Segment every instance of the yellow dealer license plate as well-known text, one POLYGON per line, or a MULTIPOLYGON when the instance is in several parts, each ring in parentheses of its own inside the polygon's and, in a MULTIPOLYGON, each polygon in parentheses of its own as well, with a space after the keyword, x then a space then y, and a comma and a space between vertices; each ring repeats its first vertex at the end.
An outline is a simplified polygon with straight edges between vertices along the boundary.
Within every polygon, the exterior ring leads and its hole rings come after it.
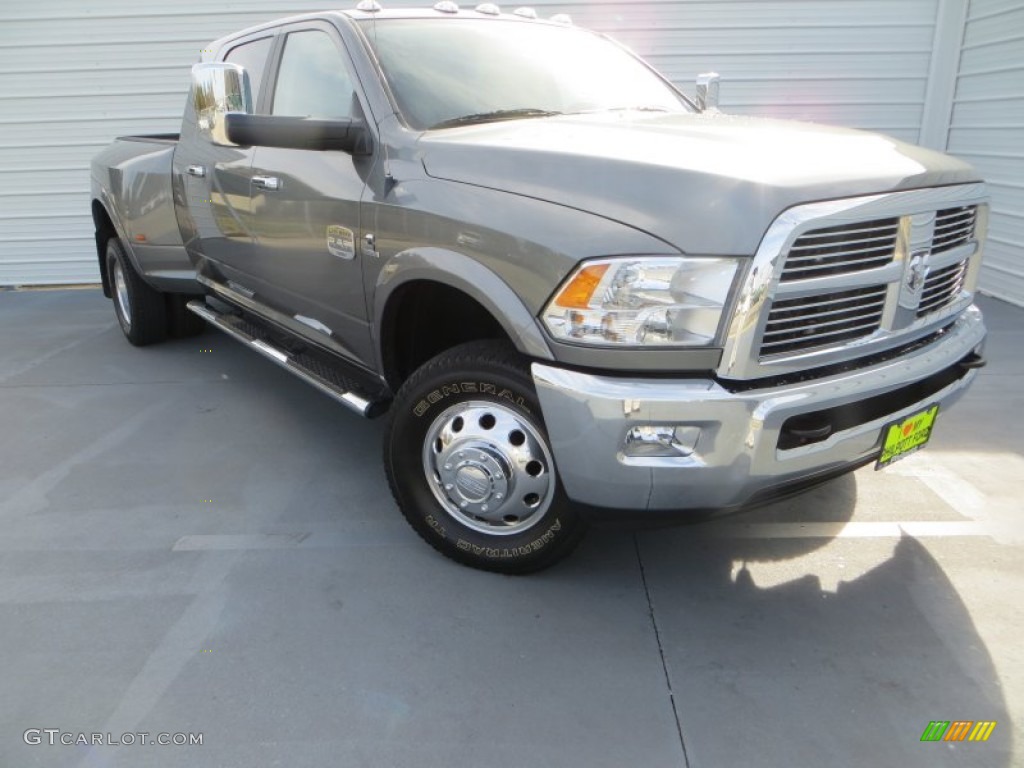
POLYGON ((883 447, 875 468, 880 469, 910 454, 924 446, 929 440, 939 408, 939 404, 933 404, 924 410, 914 414, 903 420, 886 426, 883 430, 883 447))

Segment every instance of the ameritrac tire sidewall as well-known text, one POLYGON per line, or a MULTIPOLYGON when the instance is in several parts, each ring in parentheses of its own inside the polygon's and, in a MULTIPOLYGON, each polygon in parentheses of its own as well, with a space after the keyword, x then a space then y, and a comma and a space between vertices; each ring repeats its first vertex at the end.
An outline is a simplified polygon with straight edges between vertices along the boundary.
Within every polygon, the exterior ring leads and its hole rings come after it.
POLYGON ((518 534, 504 535, 489 535, 476 531, 461 523, 439 504, 428 484, 422 460, 423 442, 430 426, 437 416, 452 405, 469 400, 496 403, 526 416, 547 443, 548 438, 541 419, 539 403, 530 388, 514 377, 496 371, 476 372, 464 370, 451 370, 428 378, 418 389, 423 397, 396 404, 388 458, 395 478, 396 493, 401 497, 403 511, 422 536, 454 559, 470 565, 501 571, 526 571, 541 568, 559 558, 564 547, 574 544, 581 524, 557 478, 555 467, 556 488, 550 505, 536 524, 518 534))

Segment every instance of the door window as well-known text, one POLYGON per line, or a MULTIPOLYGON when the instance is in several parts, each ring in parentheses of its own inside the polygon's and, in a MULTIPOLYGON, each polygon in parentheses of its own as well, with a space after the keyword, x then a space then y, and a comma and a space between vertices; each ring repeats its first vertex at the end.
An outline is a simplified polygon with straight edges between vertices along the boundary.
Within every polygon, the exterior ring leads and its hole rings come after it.
POLYGON ((225 61, 240 65, 245 69, 248 74, 254 104, 258 99, 262 82, 273 41, 273 37, 264 37, 232 48, 225 57, 225 61))
POLYGON ((286 39, 275 85, 271 114, 276 115, 333 119, 351 117, 354 89, 342 53, 328 34, 320 30, 306 30, 289 34, 286 39))

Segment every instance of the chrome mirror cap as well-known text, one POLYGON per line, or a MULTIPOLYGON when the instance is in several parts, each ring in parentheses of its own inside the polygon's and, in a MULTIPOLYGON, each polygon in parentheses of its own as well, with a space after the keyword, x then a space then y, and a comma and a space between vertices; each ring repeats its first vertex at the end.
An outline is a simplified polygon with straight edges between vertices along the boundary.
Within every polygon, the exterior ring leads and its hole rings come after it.
POLYGON ((253 114, 253 102, 249 78, 244 68, 236 64, 224 62, 198 63, 192 66, 192 99, 198 130, 201 136, 212 143, 223 146, 236 146, 227 137, 225 117, 228 113, 253 114))
POLYGON ((712 72, 698 74, 696 82, 696 103, 701 112, 714 112, 718 111, 719 98, 719 87, 720 77, 718 73, 712 72))

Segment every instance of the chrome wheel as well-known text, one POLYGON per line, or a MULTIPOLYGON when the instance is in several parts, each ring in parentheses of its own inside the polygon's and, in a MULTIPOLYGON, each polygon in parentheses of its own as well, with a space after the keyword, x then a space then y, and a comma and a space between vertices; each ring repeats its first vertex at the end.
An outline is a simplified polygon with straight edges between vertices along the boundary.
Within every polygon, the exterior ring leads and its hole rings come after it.
POLYGON ((124 271, 119 259, 114 259, 112 265, 112 269, 115 292, 115 298, 121 318, 127 329, 131 327, 131 301, 125 276, 124 271))
POLYGON ((556 486, 553 462, 544 437, 522 414, 501 404, 483 401, 468 401, 447 409, 436 418, 426 432, 423 449, 423 466, 428 484, 437 500, 454 519, 472 529, 486 534, 509 535, 523 532, 537 523, 551 504, 556 486))

